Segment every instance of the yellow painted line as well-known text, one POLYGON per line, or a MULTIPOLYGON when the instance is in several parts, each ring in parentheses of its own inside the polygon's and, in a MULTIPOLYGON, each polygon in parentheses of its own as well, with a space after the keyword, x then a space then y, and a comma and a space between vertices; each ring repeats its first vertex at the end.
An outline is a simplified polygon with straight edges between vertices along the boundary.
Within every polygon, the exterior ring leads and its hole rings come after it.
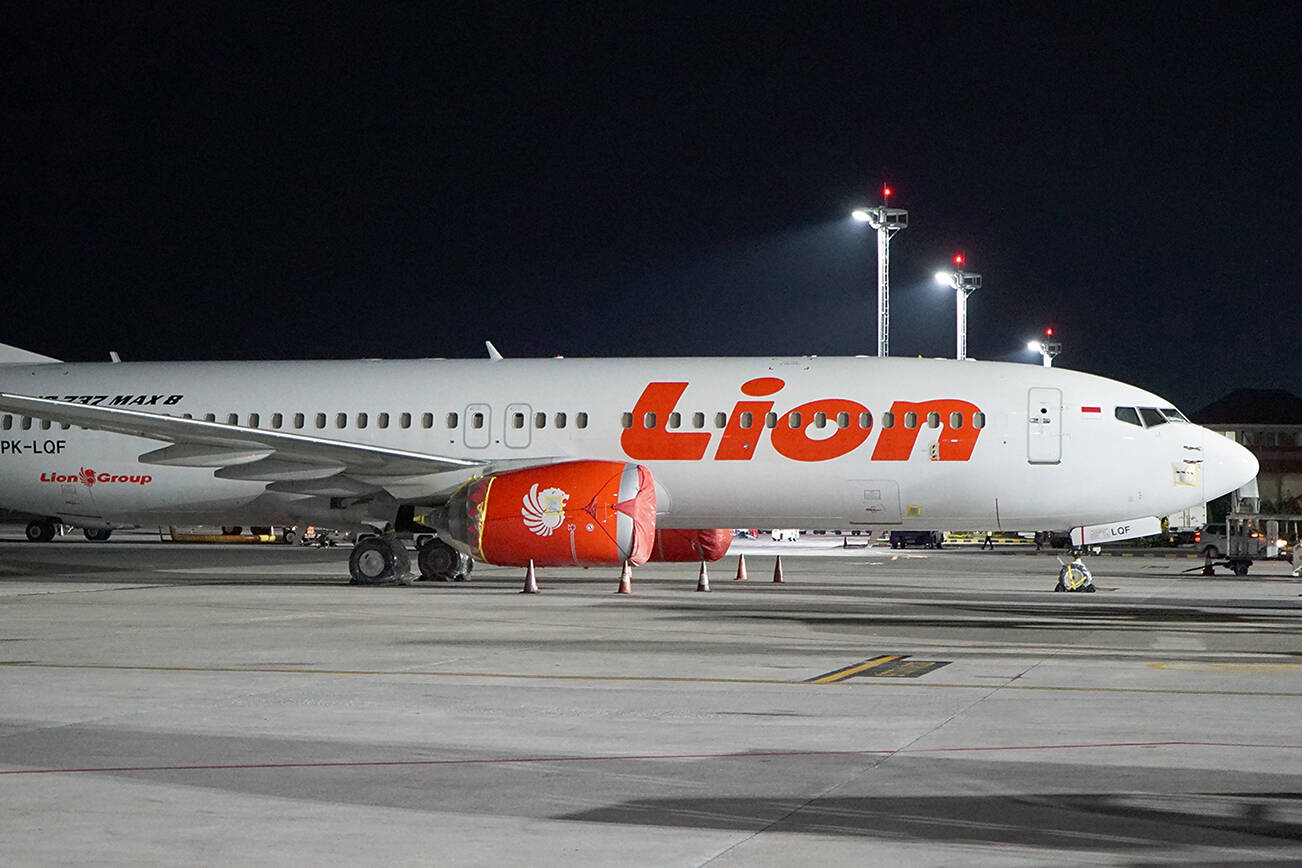
POLYGON ((828 684, 840 681, 862 672, 902 658, 906 655, 883 655, 861 663, 831 672, 808 681, 807 683, 820 684, 828 684))
MULTIPOLYGON (((670 676, 541 674, 486 672, 314 669, 255 667, 180 667, 92 664, 65 664, 12 661, 0 661, 0 667, 43 669, 212 674, 257 674, 461 678, 606 682, 626 682, 724 684, 743 684, 804 687, 816 685, 821 682, 755 678, 722 678, 670 676)), ((860 687, 878 686, 958 689, 1130 694, 1242 696, 1263 697, 1302 697, 1302 691, 1205 690, 1161 688, 1137 688, 973 683, 947 683, 892 679, 881 680, 866 679, 850 682, 860 687)))

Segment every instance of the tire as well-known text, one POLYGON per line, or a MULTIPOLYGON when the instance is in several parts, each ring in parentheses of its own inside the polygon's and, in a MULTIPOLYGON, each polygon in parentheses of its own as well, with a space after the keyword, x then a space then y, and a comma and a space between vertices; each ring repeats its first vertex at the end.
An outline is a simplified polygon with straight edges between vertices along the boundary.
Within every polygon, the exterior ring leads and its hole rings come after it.
POLYGON ((368 537, 356 543, 349 559, 349 566, 352 584, 372 586, 411 584, 411 568, 409 555, 402 541, 389 537, 368 537))
POLYGON ((25 533, 28 540, 34 542, 47 542, 52 541, 56 534, 56 527, 55 522, 49 519, 34 519, 28 523, 25 533))
POLYGON ((1204 557, 1209 556, 1213 558, 1219 558, 1221 554, 1220 550, 1214 545, 1207 545, 1201 550, 1204 557))
POLYGON ((434 581, 465 581, 473 567, 473 561, 442 540, 431 539, 418 550, 417 560, 420 573, 422 579, 434 581))
POLYGON ((223 535, 240 535, 243 530, 243 526, 223 526, 221 529, 223 535))
POLYGON ((282 541, 284 544, 293 545, 297 543, 300 538, 296 529, 292 528, 286 528, 283 534, 282 541))
POLYGON ((102 528, 84 528, 83 533, 87 540, 95 542, 103 542, 108 540, 112 533, 112 529, 102 528))

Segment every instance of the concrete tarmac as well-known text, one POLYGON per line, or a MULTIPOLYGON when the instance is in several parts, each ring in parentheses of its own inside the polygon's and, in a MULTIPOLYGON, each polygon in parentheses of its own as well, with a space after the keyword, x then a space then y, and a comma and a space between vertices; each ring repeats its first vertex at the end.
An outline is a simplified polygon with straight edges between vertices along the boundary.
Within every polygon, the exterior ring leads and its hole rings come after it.
POLYGON ((1097 594, 1054 593, 1055 557, 978 551, 900 552, 747 543, 749 580, 736 582, 734 555, 710 567, 711 594, 696 593, 697 565, 650 565, 634 570, 633 595, 616 595, 618 569, 540 569, 540 595, 520 595, 524 570, 477 567, 470 583, 372 589, 347 586, 346 549, 168 544, 139 538, 37 544, 0 540, 0 835, 7 865, 87 864, 794 865, 1252 865, 1302 862, 1302 586, 1283 563, 1256 564, 1250 576, 1181 574, 1200 561, 1145 556, 1091 559, 1097 594), (786 583, 772 583, 773 553, 782 551, 786 583))

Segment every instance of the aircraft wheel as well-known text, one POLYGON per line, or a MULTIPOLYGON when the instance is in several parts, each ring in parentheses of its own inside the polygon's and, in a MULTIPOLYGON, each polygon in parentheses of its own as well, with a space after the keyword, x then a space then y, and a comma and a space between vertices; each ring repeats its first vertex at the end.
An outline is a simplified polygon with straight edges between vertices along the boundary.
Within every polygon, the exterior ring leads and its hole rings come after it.
POLYGON ((1066 587, 1060 579, 1053 590, 1056 592, 1062 592, 1066 591, 1066 587))
POLYGON ((405 585, 411 582, 410 558, 402 541, 391 537, 369 537, 357 542, 350 556, 349 563, 352 584, 376 586, 381 585, 405 585))
POLYGON ((56 526, 54 521, 49 519, 34 519, 27 524, 26 531, 26 537, 29 541, 36 542, 48 542, 52 540, 56 534, 56 526))
POLYGON ((288 545, 293 545, 299 541, 300 537, 298 531, 294 528, 286 528, 283 533, 282 542, 288 545))
POLYGON ((223 526, 221 529, 223 535, 240 535, 243 530, 243 526, 223 526))
POLYGON ((112 533, 112 529, 102 528, 85 528, 83 531, 85 538, 90 541, 99 542, 107 541, 110 537, 112 533))
POLYGON ((418 549, 417 561, 422 579, 436 581, 465 581, 474 563, 469 558, 441 540, 432 538, 418 549))

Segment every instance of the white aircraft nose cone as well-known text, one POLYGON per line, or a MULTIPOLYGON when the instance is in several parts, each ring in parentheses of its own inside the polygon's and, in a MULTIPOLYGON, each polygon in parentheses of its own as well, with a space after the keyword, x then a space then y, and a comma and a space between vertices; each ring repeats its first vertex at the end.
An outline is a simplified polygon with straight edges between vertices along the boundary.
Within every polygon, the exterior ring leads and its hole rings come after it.
POLYGON ((1204 494, 1209 501, 1224 494, 1238 489, 1255 478, 1259 469, 1258 460, 1249 450, 1216 432, 1207 430, 1204 439, 1204 494))

